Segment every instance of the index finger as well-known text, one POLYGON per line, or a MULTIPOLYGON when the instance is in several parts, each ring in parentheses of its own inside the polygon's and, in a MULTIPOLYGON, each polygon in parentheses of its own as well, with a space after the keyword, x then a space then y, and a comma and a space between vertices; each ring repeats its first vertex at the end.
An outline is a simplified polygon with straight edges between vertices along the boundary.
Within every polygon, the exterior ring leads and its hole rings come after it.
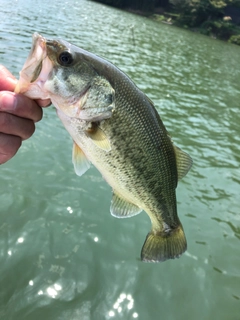
POLYGON ((16 115, 17 116, 22 118, 26 118, 34 121, 35 122, 40 121, 42 117, 42 108, 33 100, 23 95, 10 92, 6 91, 2 91, 1 93, 0 91, 0 111, 16 115))
POLYGON ((0 65, 0 88, 1 92, 3 90, 10 91, 14 91, 17 81, 17 79, 11 74, 7 68, 2 65, 0 65))

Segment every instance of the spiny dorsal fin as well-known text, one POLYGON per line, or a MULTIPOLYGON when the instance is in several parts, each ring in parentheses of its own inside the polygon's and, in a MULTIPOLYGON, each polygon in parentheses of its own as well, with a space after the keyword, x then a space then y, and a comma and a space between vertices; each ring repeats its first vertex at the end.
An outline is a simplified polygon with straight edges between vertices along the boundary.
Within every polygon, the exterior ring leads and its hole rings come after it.
POLYGON ((72 155, 72 160, 76 174, 80 176, 86 172, 90 167, 90 163, 81 149, 74 141, 72 155))
POLYGON ((115 193, 113 193, 113 195, 111 203, 110 211, 113 216, 119 218, 124 218, 131 217, 135 215, 136 215, 142 211, 142 209, 137 206, 136 205, 129 202, 123 198, 119 196, 115 193))
POLYGON ((100 127, 94 123, 92 123, 88 130, 85 131, 86 135, 90 138, 95 145, 101 149, 102 149, 108 152, 109 150, 110 152, 111 148, 110 142, 106 135, 100 127))
POLYGON ((173 145, 176 157, 177 168, 178 174, 178 180, 182 179, 188 172, 189 171, 191 167, 193 162, 190 156, 179 148, 177 146, 173 145))

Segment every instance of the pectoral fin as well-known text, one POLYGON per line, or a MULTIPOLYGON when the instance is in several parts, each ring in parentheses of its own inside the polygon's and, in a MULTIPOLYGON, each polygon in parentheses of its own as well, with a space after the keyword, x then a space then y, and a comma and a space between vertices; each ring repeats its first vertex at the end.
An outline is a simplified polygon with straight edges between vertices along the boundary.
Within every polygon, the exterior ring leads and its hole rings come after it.
POLYGON ((113 193, 113 195, 111 203, 110 211, 113 216, 119 218, 124 218, 131 217, 135 215, 136 215, 142 211, 143 210, 134 204, 127 201, 115 193, 113 193))
POLYGON ((193 162, 190 156, 179 148, 177 146, 173 145, 176 157, 177 168, 178 174, 178 180, 182 179, 188 172, 189 171, 191 167, 193 162))
POLYGON ((111 147, 110 142, 108 138, 101 128, 95 123, 91 123, 91 126, 85 132, 85 133, 92 141, 96 146, 105 151, 109 152, 111 149, 111 147))
POLYGON ((81 149, 74 141, 73 148, 72 157, 72 161, 74 165, 74 167, 76 174, 80 176, 84 174, 90 167, 90 163, 81 149))

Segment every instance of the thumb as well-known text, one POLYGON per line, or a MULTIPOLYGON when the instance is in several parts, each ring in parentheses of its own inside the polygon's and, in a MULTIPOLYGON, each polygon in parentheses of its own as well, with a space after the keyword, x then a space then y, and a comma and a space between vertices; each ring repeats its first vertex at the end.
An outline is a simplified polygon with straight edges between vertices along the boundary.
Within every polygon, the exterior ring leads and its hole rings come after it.
POLYGON ((0 90, 3 91, 3 90, 10 91, 14 91, 17 81, 17 80, 10 72, 7 68, 2 65, 0 65, 0 90))

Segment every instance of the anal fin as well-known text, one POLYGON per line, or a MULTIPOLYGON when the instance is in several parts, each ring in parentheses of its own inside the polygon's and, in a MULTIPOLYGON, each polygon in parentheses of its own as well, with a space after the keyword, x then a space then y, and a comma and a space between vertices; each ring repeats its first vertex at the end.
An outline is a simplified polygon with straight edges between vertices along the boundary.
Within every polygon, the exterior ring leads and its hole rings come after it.
POLYGON ((74 141, 72 155, 72 160, 76 174, 80 176, 86 172, 90 167, 90 163, 81 149, 74 141))
POLYGON ((177 228, 173 229, 168 232, 164 234, 164 232, 158 233, 154 233, 152 230, 147 236, 141 252, 141 260, 148 262, 161 262, 170 259, 178 258, 181 254, 185 252, 187 248, 187 244, 185 235, 181 224, 177 228))
POLYGON ((131 217, 136 215, 142 211, 143 210, 134 204, 129 202, 115 193, 113 193, 113 195, 111 203, 110 211, 113 216, 119 218, 124 218, 131 217))

